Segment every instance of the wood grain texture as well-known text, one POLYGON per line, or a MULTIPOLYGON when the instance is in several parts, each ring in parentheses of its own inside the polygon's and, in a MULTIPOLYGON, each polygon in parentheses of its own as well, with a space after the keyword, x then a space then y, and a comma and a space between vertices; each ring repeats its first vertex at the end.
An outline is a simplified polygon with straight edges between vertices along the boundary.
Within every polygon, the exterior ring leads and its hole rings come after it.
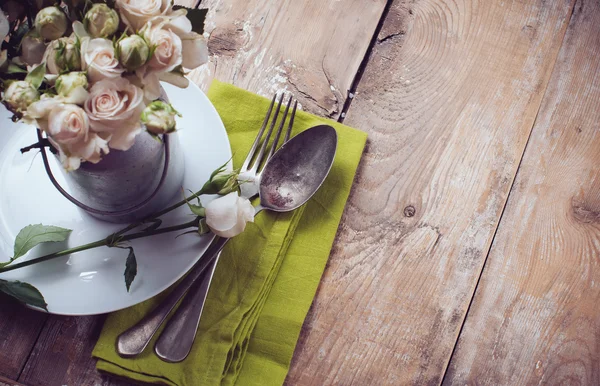
MULTIPOLYGON (((352 82, 367 49, 385 5, 386 0, 250 0, 246 1, 226 0, 205 0, 200 7, 209 9, 206 26, 211 63, 192 73, 191 78, 205 90, 213 78, 232 83, 242 88, 270 97, 276 91, 287 90, 294 93, 306 110, 321 115, 335 118, 340 114, 352 82)), ((194 0, 186 0, 192 5, 194 0)))
POLYGON ((578 1, 562 48, 520 169, 454 356, 448 371, 447 384, 495 384, 600 385, 600 67, 600 1, 578 1))
POLYGON ((95 369, 95 361, 91 356, 91 352, 99 336, 105 316, 76 317, 52 316, 48 320, 24 369, 18 380, 30 386, 62 385, 95 386, 103 386, 124 385, 128 383, 109 378, 98 373, 95 369))
POLYGON ((290 385, 349 384, 438 384, 442 379, 537 113, 568 24, 573 1, 521 1, 418 0, 393 2, 345 123, 369 132, 369 144, 330 261, 297 349, 288 381, 290 385))
POLYGON ((26 308, 15 300, 3 294, 0 294, 0 335, 0 375, 12 379, 17 379, 26 362, 47 317, 46 315, 26 308))

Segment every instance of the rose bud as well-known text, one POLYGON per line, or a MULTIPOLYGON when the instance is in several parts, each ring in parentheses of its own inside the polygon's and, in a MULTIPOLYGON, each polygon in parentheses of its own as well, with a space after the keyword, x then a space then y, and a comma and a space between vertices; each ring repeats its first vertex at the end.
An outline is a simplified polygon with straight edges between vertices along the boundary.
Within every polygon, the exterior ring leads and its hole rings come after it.
POLYGON ((85 15, 83 22, 85 28, 92 37, 100 37, 105 38, 110 36, 117 32, 119 25, 119 17, 116 11, 112 9, 105 4, 97 3, 90 8, 85 15))
POLYGON ((246 227, 246 223, 254 221, 255 210, 248 199, 238 196, 237 192, 233 192, 212 201, 205 207, 206 223, 213 233, 219 236, 230 238, 242 233, 246 227))
POLYGON ((87 90, 88 84, 87 75, 83 72, 71 72, 58 76, 56 81, 55 86, 57 93, 62 96, 69 97, 76 89, 80 87, 87 90))
POLYGON ((182 116, 169 104, 159 100, 158 100, 150 103, 144 110, 141 115, 141 120, 145 125, 147 130, 151 133, 156 135, 174 132, 176 127, 175 115, 182 116))
POLYGON ((35 19, 35 26, 40 36, 46 40, 54 40, 63 36, 68 28, 68 21, 66 16, 61 9, 55 6, 51 6, 41 9, 38 13, 35 19))
POLYGON ((37 31, 38 30, 33 29, 28 32, 23 38, 21 45, 21 60, 26 64, 31 66, 42 62, 44 54, 46 49, 46 45, 44 41, 37 31))
POLYGON ((145 40, 140 35, 132 35, 123 39, 118 42, 119 59, 122 65, 130 71, 133 71, 145 64, 148 59, 150 50, 145 40))
POLYGON ((28 82, 24 81, 13 81, 4 92, 3 101, 7 103, 15 111, 21 112, 26 111, 30 104, 38 100, 40 96, 38 90, 28 82))
POLYGON ((238 171, 228 171, 226 168, 227 163, 226 163, 212 173, 209 179, 202 188, 202 194, 214 194, 225 195, 237 191, 240 185, 238 182, 238 178, 239 174, 238 171))
POLYGON ((58 39, 51 42, 46 49, 43 60, 46 62, 48 73, 53 74, 60 74, 64 72, 77 71, 82 70, 81 61, 81 56, 80 47, 75 37, 71 36, 58 39))

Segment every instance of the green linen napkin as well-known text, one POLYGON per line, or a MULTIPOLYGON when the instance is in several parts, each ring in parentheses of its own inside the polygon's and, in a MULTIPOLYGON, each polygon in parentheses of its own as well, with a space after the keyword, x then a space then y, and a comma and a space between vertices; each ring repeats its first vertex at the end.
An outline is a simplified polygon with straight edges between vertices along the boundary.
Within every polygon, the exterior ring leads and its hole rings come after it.
MULTIPOLYGON (((138 305, 112 314, 107 319, 92 355, 97 358, 97 369, 118 376, 149 383, 173 385, 276 385, 284 382, 302 325, 313 299, 330 252, 342 214, 366 140, 366 134, 336 122, 298 111, 294 125, 294 135, 317 124, 330 124, 338 132, 338 147, 334 164, 329 176, 317 194, 302 209, 286 214, 263 212, 257 216, 254 224, 249 224, 245 232, 232 240, 223 251, 208 296, 194 347, 186 360, 176 364, 164 363, 153 354, 154 340, 142 355, 133 359, 122 359, 115 351, 115 341, 117 336, 140 319, 163 297, 165 293, 138 305)), ((263 120, 270 101, 228 84, 214 81, 207 94, 224 122, 234 154, 234 166, 240 166, 263 120)))

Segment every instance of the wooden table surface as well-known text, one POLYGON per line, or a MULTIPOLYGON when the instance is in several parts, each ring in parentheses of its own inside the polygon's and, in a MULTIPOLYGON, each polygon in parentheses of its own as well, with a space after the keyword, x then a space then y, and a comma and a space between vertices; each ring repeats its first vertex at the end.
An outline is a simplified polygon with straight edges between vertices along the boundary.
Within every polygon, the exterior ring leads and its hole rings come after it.
MULTIPOLYGON (((600 384, 600 41, 600 0, 207 0, 200 5, 210 9, 207 22, 211 62, 191 75, 205 90, 213 77, 266 96, 283 89, 294 93, 307 111, 347 123, 368 133, 369 140, 330 260, 297 346, 287 383, 293 385, 508 384, 600 384)), ((53 385, 123 385, 128 384, 97 373, 90 355, 105 317, 55 317, 29 310, 4 297, 0 297, 0 384, 53 385)), ((193 0, 178 2, 195 7, 193 0)))

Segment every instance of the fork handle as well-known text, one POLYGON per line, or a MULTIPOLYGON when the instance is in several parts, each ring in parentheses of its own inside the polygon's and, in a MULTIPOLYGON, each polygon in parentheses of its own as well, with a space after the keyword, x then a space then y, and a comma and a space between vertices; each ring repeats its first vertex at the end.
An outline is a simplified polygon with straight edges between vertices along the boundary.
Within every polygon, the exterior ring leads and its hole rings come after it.
POLYGON ((221 238, 214 242, 211 246, 206 256, 203 256, 199 262, 191 269, 189 273, 173 290, 166 298, 142 319, 136 324, 118 336, 116 344, 118 354, 122 357, 128 358, 133 357, 141 353, 146 347, 160 326, 179 301, 188 291, 217 256, 229 239, 227 238, 221 238))
POLYGON ((168 322, 155 345, 154 350, 157 356, 164 361, 174 363, 183 361, 189 354, 193 345, 198 327, 214 272, 219 260, 219 256, 217 256, 203 274, 201 279, 193 286, 178 308, 168 322))

